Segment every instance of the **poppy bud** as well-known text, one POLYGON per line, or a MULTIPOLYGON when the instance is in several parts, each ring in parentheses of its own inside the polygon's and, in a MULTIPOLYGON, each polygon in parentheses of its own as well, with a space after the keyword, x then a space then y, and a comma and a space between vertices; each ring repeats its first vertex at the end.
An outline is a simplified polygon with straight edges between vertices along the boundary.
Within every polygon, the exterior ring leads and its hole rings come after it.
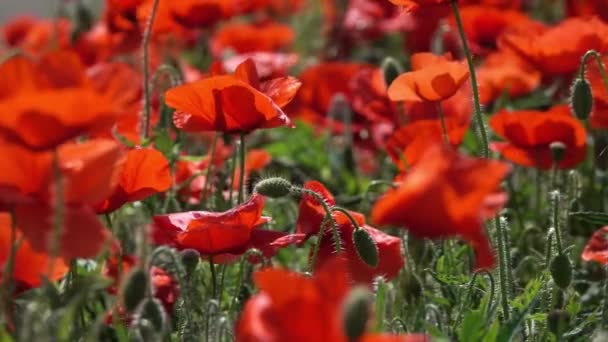
POLYGON ((383 61, 381 66, 383 78, 385 83, 388 88, 392 82, 404 71, 399 63, 399 62, 392 57, 386 57, 383 61))
POLYGON ((561 336, 566 330, 570 322, 570 314, 562 310, 554 310, 548 314, 547 319, 547 329, 557 336, 561 336))
POLYGON ((284 178, 278 177, 271 177, 260 181, 255 185, 254 192, 268 197, 275 198, 279 198, 284 197, 290 194, 292 190, 292 186, 290 182, 284 178))
POLYGON ((553 160, 557 163, 561 162, 563 160, 565 153, 566 149, 566 145, 562 142, 560 141, 556 141, 549 144, 552 155, 553 160))
POLYGON ((371 315, 371 306, 372 304, 370 292, 364 286, 360 286, 354 288, 350 293, 344 304, 343 318, 344 330, 349 341, 355 341, 364 334, 368 322, 371 315))
POLYGON ((406 271, 402 278, 401 287, 407 301, 413 303, 415 303, 420 300, 421 296, 423 292, 422 282, 417 275, 410 271, 406 271))
POLYGON ((135 309, 145 296, 148 285, 149 280, 148 275, 144 270, 140 268, 135 268, 130 274, 123 289, 122 294, 122 298, 124 306, 127 312, 131 312, 135 309))
POLYGON ((161 303, 158 299, 154 298, 147 298, 138 308, 137 315, 138 321, 143 319, 149 321, 156 332, 162 332, 164 329, 166 321, 166 314, 163 307, 161 303))
POLYGON ((550 267, 550 271, 555 284, 559 286, 560 288, 565 289, 570 285, 572 278, 572 267, 570 262, 568 258, 565 254, 558 254, 551 262, 550 267))
POLYGON ((578 119, 582 120, 586 120, 589 116, 591 112, 593 104, 592 92, 589 84, 585 78, 577 77, 572 86, 571 93, 571 106, 572 110, 578 119))
POLYGON ((371 267, 376 268, 378 264, 378 248, 376 244, 370 235, 366 230, 359 228, 354 232, 353 237, 354 246, 357 253, 361 260, 371 267))
POLYGON ((181 260, 185 268, 187 274, 190 275, 194 272, 199 262, 200 258, 200 254, 197 250, 193 249, 186 249, 180 252, 181 258, 181 260))

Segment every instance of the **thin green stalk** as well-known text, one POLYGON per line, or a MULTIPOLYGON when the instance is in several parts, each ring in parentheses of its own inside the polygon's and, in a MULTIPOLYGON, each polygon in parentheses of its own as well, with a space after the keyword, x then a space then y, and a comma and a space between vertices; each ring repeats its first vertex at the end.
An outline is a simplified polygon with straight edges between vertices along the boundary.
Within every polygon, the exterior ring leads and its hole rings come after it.
POLYGON ((246 152, 245 137, 245 133, 241 133, 240 136, 239 160, 240 172, 239 186, 238 197, 238 202, 239 204, 244 202, 245 190, 245 160, 246 152))
POLYGON ((555 190, 551 194, 553 214, 553 227, 555 231, 556 246, 558 254, 562 254, 563 250, 561 231, 559 220, 560 195, 560 191, 555 190))
POLYGON ((506 251, 506 247, 504 239, 503 231, 503 227, 499 216, 495 217, 496 238, 498 246, 499 254, 499 277, 501 296, 501 303, 505 322, 510 319, 510 307, 509 305, 510 297, 507 272, 508 255, 508 251, 506 251))
POLYGON ((151 106, 150 82, 149 81, 150 76, 149 73, 149 44, 153 25, 160 0, 154 0, 150 15, 144 32, 142 44, 143 54, 143 78, 144 100, 144 113, 142 129, 143 128, 142 137, 147 140, 150 126, 151 106))
POLYGON ((608 74, 605 69, 602 62, 600 54, 594 50, 589 50, 583 55, 579 71, 581 79, 585 77, 585 72, 587 60, 592 55, 596 60, 598 67, 599 72, 603 82, 606 91, 608 91, 608 74))
MULTIPOLYGON (((233 197, 234 193, 235 181, 236 166, 238 154, 238 150, 235 150, 232 156, 229 174, 231 175, 230 182, 229 193, 228 202, 231 207, 233 204, 233 197)), ((238 145, 237 148, 241 148, 238 145)))
POLYGON ((213 256, 210 256, 209 259, 209 263, 211 276, 212 290, 212 298, 215 299, 217 295, 217 279, 214 262, 213 261, 213 256))
POLYGON ((440 101, 436 102, 437 111, 440 119, 442 131, 442 135, 446 146, 450 146, 449 136, 445 119, 445 115, 442 108, 441 103, 440 101))
POLYGON ((457 25, 458 29, 464 52, 466 56, 470 75, 472 89, 475 114, 475 118, 482 144, 482 155, 485 159, 489 157, 489 145, 482 112, 480 101, 476 74, 472 58, 468 44, 462 21, 457 4, 457 0, 451 0, 452 9, 457 25))
POLYGON ((209 163, 207 167, 205 178, 205 182, 203 186, 202 191, 200 195, 200 202, 201 206, 206 202, 205 197, 207 194, 208 187, 211 183, 210 180, 212 173, 213 167, 216 151, 216 146, 219 139, 220 134, 216 133, 213 139, 210 152, 210 158, 209 163))
MULTIPOLYGON (((316 199, 320 203, 324 210, 327 217, 329 217, 329 221, 332 229, 334 244, 335 242, 335 250, 336 254, 342 252, 342 245, 341 240, 336 222, 332 215, 332 208, 326 203, 324 198, 319 194, 313 190, 305 189, 300 189, 304 193, 310 195, 316 199)), ((322 239, 322 234, 318 236, 322 239)), ((320 244, 320 238, 317 243, 320 244)))

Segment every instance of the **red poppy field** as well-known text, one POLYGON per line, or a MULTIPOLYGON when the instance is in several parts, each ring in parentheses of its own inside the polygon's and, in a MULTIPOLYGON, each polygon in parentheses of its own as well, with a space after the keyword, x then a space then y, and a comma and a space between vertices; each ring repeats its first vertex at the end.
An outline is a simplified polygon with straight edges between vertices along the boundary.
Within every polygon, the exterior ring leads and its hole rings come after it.
POLYGON ((0 26, 0 341, 238 341, 247 342, 608 341, 608 0, 56 0, 55 12, 41 18, 23 12, 0 26))

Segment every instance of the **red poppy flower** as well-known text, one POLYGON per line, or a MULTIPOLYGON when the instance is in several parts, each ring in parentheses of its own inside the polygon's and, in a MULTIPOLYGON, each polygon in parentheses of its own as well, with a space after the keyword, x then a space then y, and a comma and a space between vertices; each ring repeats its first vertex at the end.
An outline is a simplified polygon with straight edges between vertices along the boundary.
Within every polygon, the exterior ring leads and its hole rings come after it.
POLYGON ((484 89, 480 94, 482 103, 490 103, 506 93, 511 97, 519 97, 530 93, 540 85, 541 81, 541 76, 540 72, 529 65, 529 64, 512 52, 507 50, 489 54, 477 71, 479 87, 484 89))
POLYGON ((118 185, 114 190, 112 194, 100 204, 96 208, 97 213, 109 213, 119 208, 126 203, 131 202, 138 201, 157 193, 161 193, 168 190, 171 186, 172 182, 168 160, 159 151, 149 148, 139 148, 131 150, 127 153, 126 160, 120 172, 118 185))
MULTIPOLYGON (((343 329, 343 304, 346 299, 351 287, 345 263, 341 259, 334 258, 321 268, 312 278, 292 271, 277 269, 265 269, 254 273, 254 281, 260 290, 258 294, 254 296, 246 303, 242 314, 236 326, 236 340, 241 341, 292 341, 296 342, 313 341, 326 341, 345 342, 349 340, 343 329), (306 317, 306 320, 294 320, 293 317, 306 317)), ((358 341, 382 341, 421 342, 430 341, 427 337, 420 335, 377 335, 366 332, 358 341)))
POLYGON ((467 157, 440 144, 429 149, 419 162, 405 175, 399 187, 389 191, 373 206, 372 213, 373 222, 383 225, 398 225, 404 227, 416 236, 430 238, 441 238, 460 237, 470 243, 477 254, 476 268, 492 268, 495 263, 494 254, 483 229, 483 221, 496 213, 506 202, 506 194, 499 192, 499 185, 509 170, 509 166, 501 162, 467 157))
MULTIPOLYGON (((64 225, 60 239, 61 255, 68 259, 76 257, 86 258, 96 256, 108 239, 109 233, 99 221, 92 207, 108 196, 117 181, 117 172, 121 159, 121 150, 115 142, 108 140, 90 140, 81 144, 64 144, 58 148, 58 161, 63 187, 63 219, 64 225)), ((53 173, 53 158, 51 152, 32 152, 18 145, 3 142, 0 146, 1 153, 4 157, 0 163, 0 174, 1 204, 14 210, 17 224, 35 251, 48 252, 51 241, 56 201, 53 195, 55 184, 53 173)))
POLYGON ((179 1, 170 1, 170 11, 172 15, 178 23, 188 28, 195 28, 208 27, 213 25, 219 21, 230 17, 232 13, 228 2, 223 0, 183 0, 179 1))
MULTIPOLYGON (((61 279, 67 272, 69 268, 64 261, 60 258, 55 259, 53 266, 49 268, 51 260, 47 254, 35 251, 27 240, 22 240, 23 236, 17 226, 16 235, 16 240, 19 244, 15 255, 13 273, 13 278, 17 283, 18 290, 25 290, 40 286, 44 277, 54 281, 61 279), (49 276, 48 272, 50 269, 52 273, 49 276)), ((10 213, 0 212, 0 265, 4 271, 5 264, 8 260, 11 248, 11 228, 12 222, 10 213)), ((2 275, 2 281, 5 281, 5 275, 2 275)))
POLYGON ((582 124, 571 115, 570 108, 566 105, 553 106, 548 112, 530 111, 520 111, 511 113, 506 111, 502 111, 492 116, 490 120, 490 125, 496 134, 508 141, 497 143, 491 143, 491 149, 500 152, 503 157, 513 162, 525 166, 536 167, 543 169, 550 169, 554 163, 550 147, 552 142, 562 142, 566 147, 564 157, 559 163, 559 167, 565 169, 574 167, 584 160, 586 156, 586 132, 582 124))
MULTIPOLYGON (((360 228, 366 230, 377 245, 379 254, 379 262, 376 268, 371 267, 361 260, 352 241, 355 228, 349 218, 343 212, 334 212, 333 217, 336 222, 338 230, 343 246, 343 255, 347 261, 350 275, 355 282, 367 284, 372 284, 374 278, 381 276, 388 280, 394 278, 404 266, 404 258, 401 252, 401 239, 384 233, 366 224, 364 215, 356 212, 349 212, 360 228)), ((309 195, 304 195, 299 205, 299 214, 297 222, 296 231, 291 242, 301 243, 310 237, 318 234, 326 212, 318 201, 309 195)), ((326 225, 315 265, 315 269, 319 268, 335 256, 335 245, 331 229, 326 225)), ((330 206, 335 204, 333 196, 324 185, 316 181, 309 181, 304 184, 304 188, 312 190, 321 195, 330 206)))
POLYGON ((228 58, 223 61, 223 68, 229 72, 234 72, 238 66, 248 59, 250 59, 254 62, 260 78, 263 79, 274 78, 286 75, 288 70, 296 64, 298 60, 298 55, 291 53, 259 52, 252 52, 233 56, 228 58))
POLYGON ((412 71, 402 74, 393 81, 388 89, 388 95, 391 100, 395 101, 418 102, 432 102, 441 101, 453 96, 468 78, 469 75, 467 66, 461 62, 457 61, 451 61, 449 56, 439 56, 428 53, 420 53, 412 55, 411 59, 412 71))
POLYGON ((344 17, 342 28, 349 39, 353 40, 360 39, 377 39, 386 34, 412 29, 413 22, 410 15, 402 11, 387 1, 359 0, 349 1, 344 17))
MULTIPOLYGON (((396 165, 398 165, 403 171, 407 168, 403 163, 403 157, 408 167, 416 164, 429 147, 437 143, 443 143, 444 139, 442 126, 440 120, 419 120, 407 124, 396 131, 390 136, 386 142, 386 151, 396 165)), ((463 125, 459 124, 455 118, 446 118, 445 122, 448 135, 448 140, 451 146, 456 148, 462 143, 465 134, 468 128, 468 122, 463 125)))
POLYGON ((575 73, 579 66, 581 58, 585 52, 592 49, 601 52, 608 51, 608 25, 595 17, 591 18, 572 18, 564 20, 554 27, 534 30, 520 30, 503 34, 499 42, 500 46, 511 49, 529 61, 545 75, 550 76, 575 73), (563 44, 564 37, 571 37, 571 41, 567 44, 563 44))
POLYGON ((433 6, 449 4, 450 0, 388 0, 393 4, 398 6, 402 6, 407 12, 414 11, 420 8, 431 7, 433 6))
POLYGON ((259 248, 267 258, 271 256, 278 250, 275 246, 271 246, 267 241, 266 237, 278 233, 282 236, 286 234, 278 232, 270 232, 256 228, 268 222, 270 218, 261 216, 264 203, 264 197, 255 193, 248 201, 236 207, 222 213, 214 212, 197 211, 153 216, 154 224, 152 234, 155 244, 164 244, 172 246, 178 249, 195 249, 203 255, 214 256, 214 261, 231 261, 233 255, 240 255, 250 248, 259 248))
POLYGON ((111 126, 119 112, 112 102, 107 98, 93 89, 88 83, 83 65, 75 54, 64 52, 57 52, 46 55, 37 64, 24 57, 16 56, 0 65, 0 102, 0 109, 5 115, 0 116, 0 134, 34 149, 45 149, 52 148, 63 142, 83 134, 111 126))
POLYGON ((608 21, 608 11, 604 11, 608 6, 608 0, 566 0, 566 16, 579 16, 581 17, 597 15, 604 21, 608 21))
POLYGON ((593 234, 584 249, 582 255, 582 259, 586 261, 595 261, 602 264, 608 264, 608 241, 607 237, 608 231, 608 227, 602 227, 593 234))
POLYGON ((223 27, 215 33, 210 43, 210 48, 213 55, 217 57, 221 56, 226 49, 230 49, 239 54, 262 51, 272 52, 288 46, 293 42, 295 35, 291 27, 282 24, 271 22, 266 22, 258 24, 231 24, 223 27))
POLYGON ((193 83, 180 86, 168 90, 165 95, 165 100, 167 104, 175 109, 174 122, 177 127, 188 132, 213 131, 220 131, 230 133, 240 132, 245 133, 260 128, 270 128, 290 124, 290 120, 281 108, 290 102, 295 95, 300 86, 300 82, 292 77, 282 77, 260 83, 255 65, 252 60, 247 60, 236 68, 235 75, 221 75, 209 77, 193 83))
POLYGON ((51 20, 43 19, 27 16, 21 16, 8 21, 1 29, 7 46, 13 48, 19 49, 34 56, 39 56, 47 51, 52 41, 61 49, 66 49, 72 46, 70 38, 71 24, 68 19, 51 20))

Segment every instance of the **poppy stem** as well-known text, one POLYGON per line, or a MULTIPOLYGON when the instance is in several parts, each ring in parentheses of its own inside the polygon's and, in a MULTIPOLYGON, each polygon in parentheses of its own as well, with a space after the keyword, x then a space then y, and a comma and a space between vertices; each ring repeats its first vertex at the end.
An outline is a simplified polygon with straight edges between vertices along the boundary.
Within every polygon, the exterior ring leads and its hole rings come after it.
POLYGON ((149 65, 149 44, 153 25, 157 10, 160 0, 154 0, 149 18, 147 22, 143 37, 142 45, 143 53, 143 78, 144 100, 144 114, 142 128, 142 136, 145 140, 148 138, 151 112, 151 103, 149 65))
POLYGON ((451 4, 461 40, 463 49, 467 59, 473 95, 475 114, 475 118, 482 145, 482 155, 485 159, 489 157, 488 139, 484 122, 480 101, 476 74, 472 58, 468 44, 462 21, 457 4, 457 0, 451 0, 451 4))
POLYGON ((219 138, 219 133, 216 133, 213 139, 210 151, 209 152, 209 157, 210 157, 205 176, 205 182, 203 186, 202 192, 201 192, 199 201, 201 205, 206 202, 208 187, 211 183, 210 180, 213 170, 213 164, 215 159, 216 149, 217 142, 219 138))
POLYGON ((596 60, 598 67, 599 72, 603 82, 606 91, 608 91, 608 75, 603 65, 600 54, 594 50, 589 50, 583 55, 580 67, 580 78, 585 78, 585 72, 586 68, 587 60, 592 55, 596 60))
POLYGON ((553 213, 552 220, 553 218, 553 227, 555 231, 555 237, 557 250, 558 254, 562 254, 563 250, 561 231, 559 222, 560 192, 556 190, 550 193, 551 196, 553 213))
POLYGON ((499 216, 495 216, 495 224, 499 256, 499 276, 501 296, 501 302, 504 321, 510 321, 510 309, 509 305, 510 297, 510 290, 508 282, 508 265, 509 261, 508 259, 509 255, 506 246, 504 226, 502 220, 499 216))
POLYGON ((450 144, 448 132, 445 119, 445 115, 442 108, 441 103, 439 100, 438 102, 436 102, 437 111, 440 119, 442 131, 443 138, 446 145, 446 146, 450 146, 450 144))
POLYGON ((240 172, 239 177, 240 175, 239 183, 238 202, 239 204, 244 202, 245 188, 245 161, 246 157, 245 133, 241 133, 240 136, 239 160, 240 172))
POLYGON ((212 298, 215 299, 217 295, 217 279, 214 262, 213 261, 213 256, 209 256, 209 263, 211 276, 212 292, 212 298))

